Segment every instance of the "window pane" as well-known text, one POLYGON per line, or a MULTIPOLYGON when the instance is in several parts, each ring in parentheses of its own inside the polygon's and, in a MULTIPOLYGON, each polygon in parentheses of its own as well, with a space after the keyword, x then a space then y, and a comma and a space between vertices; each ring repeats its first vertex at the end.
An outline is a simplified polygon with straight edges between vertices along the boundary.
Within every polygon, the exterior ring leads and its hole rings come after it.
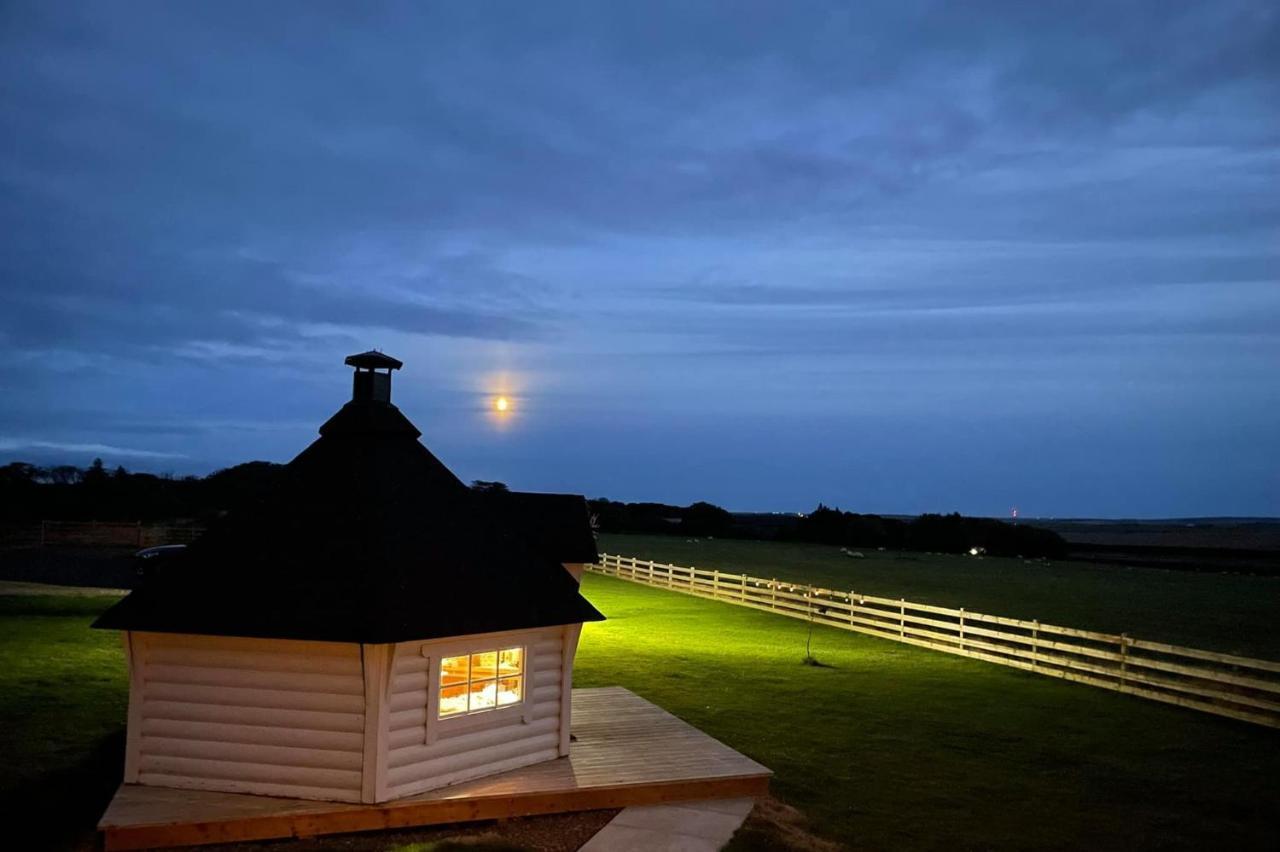
POLYGON ((471 655, 471 679, 494 678, 497 674, 497 659, 498 655, 496 651, 492 651, 471 655))
POLYGON ((460 684, 464 684, 468 681, 469 667, 469 657, 465 656, 447 657, 442 659, 440 684, 442 686, 460 684))
POLYGON ((497 681, 486 681, 484 682, 473 682, 470 687, 470 711, 485 710, 495 707, 497 702, 497 681))
POLYGON ((498 704, 501 706, 519 703, 522 697, 522 677, 517 676, 501 679, 498 683, 498 694, 497 692, 498 704))
POLYGON ((467 712, 468 707, 467 700, 467 685, 445 687, 440 690, 439 705, 439 717, 442 718, 467 712))
POLYGON ((499 655, 499 673, 502 675, 513 675, 522 673, 523 669, 523 648, 511 648, 502 650, 499 655))

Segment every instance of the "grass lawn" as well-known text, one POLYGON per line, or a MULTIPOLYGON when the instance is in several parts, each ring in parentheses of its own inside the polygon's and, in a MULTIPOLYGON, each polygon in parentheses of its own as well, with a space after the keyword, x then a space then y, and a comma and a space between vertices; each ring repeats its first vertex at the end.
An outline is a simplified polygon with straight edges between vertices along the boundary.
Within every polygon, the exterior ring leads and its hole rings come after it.
POLYGON ((865 559, 849 558, 834 546, 721 539, 690 541, 682 537, 602 534, 599 548, 604 552, 702 568, 724 570, 937 605, 1113 633, 1280 661, 1280 578, 1131 568, 1074 562, 1028 563, 1016 559, 891 552, 863 551, 865 559))
MULTIPOLYGON (((1280 800, 1280 732, 823 627, 814 632, 814 651, 826 668, 801 666, 807 625, 795 620, 590 575, 584 590, 611 620, 586 627, 574 677, 577 686, 624 685, 774 769, 774 794, 808 813, 814 832, 860 850, 1266 849, 1275 843, 1274 804, 1280 800)), ((39 825, 47 846, 60 849, 85 840, 119 778, 126 689, 118 637, 86 628, 110 597, 0 597, 0 796, 20 822, 9 821, 7 840, 17 836, 23 820, 39 825)), ((735 850, 771 849, 772 835, 758 832, 735 839, 735 850)))
POLYGON ((24 836, 23 824, 38 828, 38 841, 25 841, 11 848, 70 848, 92 839, 94 825, 119 782, 123 758, 127 692, 124 657, 118 633, 88 630, 89 622, 117 598, 103 595, 15 596, 0 596, 0 754, 0 799, 9 815, 2 844, 24 836))
MULTIPOLYGON (((1275 807, 1280 800, 1280 732, 830 628, 815 628, 814 653, 829 669, 801 665, 808 625, 801 621, 588 574, 585 592, 610 620, 586 626, 575 670, 575 686, 624 685, 775 770, 774 794, 807 812, 817 833, 861 850, 1273 849, 1276 836, 1275 807)), ((754 848, 747 838, 737 848, 754 848)))

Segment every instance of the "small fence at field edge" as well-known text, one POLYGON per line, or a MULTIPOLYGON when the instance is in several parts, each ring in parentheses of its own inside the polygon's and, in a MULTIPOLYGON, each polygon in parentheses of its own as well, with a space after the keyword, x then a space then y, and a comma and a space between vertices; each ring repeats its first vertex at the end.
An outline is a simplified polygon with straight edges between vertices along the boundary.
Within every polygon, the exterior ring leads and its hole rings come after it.
POLYGON ((1267 726, 1280 727, 1280 663, 1177 646, 1135 638, 916 603, 739 574, 679 566, 602 553, 599 563, 586 567, 593 572, 936 650, 973 658, 1267 726))
POLYGON ((56 521, 46 520, 22 529, 8 539, 13 543, 46 546, 126 547, 142 548, 168 544, 189 544, 204 531, 203 527, 178 525, 150 524, 139 522, 56 521))

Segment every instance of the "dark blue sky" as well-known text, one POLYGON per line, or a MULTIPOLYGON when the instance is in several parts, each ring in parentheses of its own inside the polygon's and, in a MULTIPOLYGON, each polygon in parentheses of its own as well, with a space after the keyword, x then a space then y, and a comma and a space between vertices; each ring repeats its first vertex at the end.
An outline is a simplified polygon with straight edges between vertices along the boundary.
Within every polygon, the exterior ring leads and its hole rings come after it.
POLYGON ((504 480, 516 487, 679 502, 706 499, 737 509, 801 510, 821 501, 860 511, 1119 516, 1280 514, 1280 22, 1274 2, 895 3, 457 4, 183 3, 4 3, 0 25, 0 459, 86 461, 96 455, 131 468, 197 473, 251 459, 288 460, 350 392, 343 355, 376 346, 405 360, 395 399, 460 477, 504 480), (499 390, 515 397, 516 414, 499 426, 484 411, 499 390))

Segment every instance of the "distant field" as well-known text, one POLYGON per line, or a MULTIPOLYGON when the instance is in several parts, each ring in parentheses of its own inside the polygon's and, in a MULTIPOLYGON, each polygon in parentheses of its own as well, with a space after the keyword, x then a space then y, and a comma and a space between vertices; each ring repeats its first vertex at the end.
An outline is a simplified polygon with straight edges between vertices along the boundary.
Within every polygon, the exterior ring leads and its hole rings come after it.
POLYGON ((863 551, 865 558, 849 558, 835 546, 731 540, 688 540, 680 537, 601 534, 601 551, 684 565, 744 573, 933 604, 1109 632, 1268 659, 1280 659, 1280 578, 1156 570, 1069 562, 1042 564, 1013 559, 891 552, 863 551))
POLYGON ((1106 521, 1033 519, 1026 522, 1058 532, 1069 542, 1080 543, 1170 547, 1280 549, 1280 522, 1269 519, 1239 520, 1221 519, 1190 519, 1183 521, 1106 521))

